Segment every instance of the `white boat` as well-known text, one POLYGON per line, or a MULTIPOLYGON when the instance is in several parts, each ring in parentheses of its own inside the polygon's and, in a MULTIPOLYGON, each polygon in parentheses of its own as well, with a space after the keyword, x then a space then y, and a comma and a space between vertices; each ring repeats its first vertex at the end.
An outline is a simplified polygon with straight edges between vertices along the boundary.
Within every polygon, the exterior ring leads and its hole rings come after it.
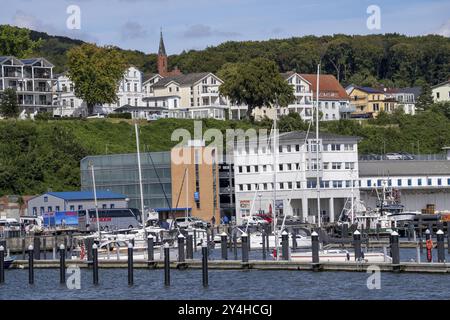
MULTIPOLYGON (((326 250, 319 250, 319 262, 356 262, 354 253, 347 250, 339 249, 330 249, 326 250)), ((381 252, 365 252, 363 254, 364 258, 360 258, 359 262, 372 263, 378 263, 389 262, 393 261, 391 257, 381 252)), ((292 252, 290 255, 290 261, 301 262, 312 262, 312 250, 307 252, 292 252)))

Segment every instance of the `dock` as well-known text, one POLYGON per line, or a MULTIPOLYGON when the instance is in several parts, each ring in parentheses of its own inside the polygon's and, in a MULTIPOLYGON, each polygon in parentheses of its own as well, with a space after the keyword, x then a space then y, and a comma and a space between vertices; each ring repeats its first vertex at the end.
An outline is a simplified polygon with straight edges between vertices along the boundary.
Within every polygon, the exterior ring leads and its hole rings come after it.
MULTIPOLYGON (((317 263, 286 261, 252 260, 245 262, 235 260, 208 260, 208 269, 213 270, 276 270, 307 271, 324 272, 328 271, 363 272, 368 272, 368 267, 378 267, 381 272, 420 273, 450 273, 450 263, 439 263, 435 262, 431 263, 402 262, 398 264, 393 264, 388 262, 384 263, 346 262, 321 262, 317 263)), ((170 261, 170 269, 202 269, 202 261, 198 259, 182 262, 170 261)), ((133 264, 135 269, 164 269, 164 260, 159 260, 155 261, 135 260, 133 264)), ((126 269, 128 265, 127 260, 100 260, 97 265, 101 269, 114 269, 121 268, 126 269)), ((34 260, 34 269, 58 269, 60 266, 60 260, 34 260)), ((66 267, 77 267, 81 269, 92 269, 92 263, 84 260, 66 260, 66 267)), ((15 260, 9 269, 28 269, 28 260, 15 260)))

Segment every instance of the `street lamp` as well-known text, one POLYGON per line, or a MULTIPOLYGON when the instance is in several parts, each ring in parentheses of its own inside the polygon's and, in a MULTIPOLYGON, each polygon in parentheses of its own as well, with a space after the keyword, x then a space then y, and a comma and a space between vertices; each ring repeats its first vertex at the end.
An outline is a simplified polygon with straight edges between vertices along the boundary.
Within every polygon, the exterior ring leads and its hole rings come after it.
POLYGON ((261 200, 262 194, 260 193, 258 194, 259 200, 259 213, 261 213, 262 208, 261 204, 261 200))

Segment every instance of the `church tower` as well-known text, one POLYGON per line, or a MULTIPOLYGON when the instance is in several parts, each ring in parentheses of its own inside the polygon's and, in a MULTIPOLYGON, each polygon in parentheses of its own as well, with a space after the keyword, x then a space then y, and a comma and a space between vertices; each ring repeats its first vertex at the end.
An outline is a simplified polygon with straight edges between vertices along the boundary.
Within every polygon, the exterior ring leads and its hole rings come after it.
POLYGON ((173 71, 168 71, 168 58, 167 56, 163 38, 162 30, 161 28, 160 35, 160 40, 158 53, 157 64, 158 74, 164 77, 174 76, 178 76, 182 74, 180 70, 176 67, 173 71))
POLYGON ((165 48, 162 32, 162 29, 160 32, 160 40, 158 53, 157 64, 158 73, 163 77, 167 76, 167 66, 168 60, 165 48))

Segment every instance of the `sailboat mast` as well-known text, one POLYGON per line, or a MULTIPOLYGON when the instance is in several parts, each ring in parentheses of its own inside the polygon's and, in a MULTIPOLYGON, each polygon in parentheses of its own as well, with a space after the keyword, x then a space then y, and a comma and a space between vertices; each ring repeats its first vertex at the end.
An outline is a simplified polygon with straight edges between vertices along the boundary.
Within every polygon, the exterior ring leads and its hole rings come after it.
POLYGON ((146 213, 144 209, 143 189, 142 178, 141 160, 140 153, 140 149, 139 136, 138 127, 137 123, 135 123, 135 127, 136 143, 137 150, 138 170, 139 176, 140 196, 140 200, 141 208, 143 223, 144 228, 145 228, 147 220, 146 213))
POLYGON ((278 106, 278 101, 276 101, 275 110, 275 114, 273 126, 273 166, 274 164, 273 171, 274 175, 273 176, 273 211, 274 215, 273 220, 273 232, 275 239, 275 248, 277 253, 276 258, 277 262, 279 260, 278 241, 278 234, 276 229, 277 223, 277 217, 276 200, 277 194, 276 190, 277 180, 276 174, 277 168, 277 154, 278 150, 277 143, 277 128, 278 106))
POLYGON ((319 141, 319 82, 320 68, 320 64, 318 64, 317 67, 317 74, 316 95, 316 181, 317 199, 318 221, 318 225, 319 229, 321 227, 320 198, 320 187, 319 166, 319 150, 320 146, 319 141))
MULTIPOLYGON (((95 207, 96 215, 97 229, 99 236, 99 240, 101 243, 101 232, 99 222, 98 203, 97 199, 96 186, 95 179, 94 166, 91 162, 91 170, 93 186, 93 190, 95 207)), ((86 220, 89 216, 89 213, 87 213, 87 217, 86 220)))

